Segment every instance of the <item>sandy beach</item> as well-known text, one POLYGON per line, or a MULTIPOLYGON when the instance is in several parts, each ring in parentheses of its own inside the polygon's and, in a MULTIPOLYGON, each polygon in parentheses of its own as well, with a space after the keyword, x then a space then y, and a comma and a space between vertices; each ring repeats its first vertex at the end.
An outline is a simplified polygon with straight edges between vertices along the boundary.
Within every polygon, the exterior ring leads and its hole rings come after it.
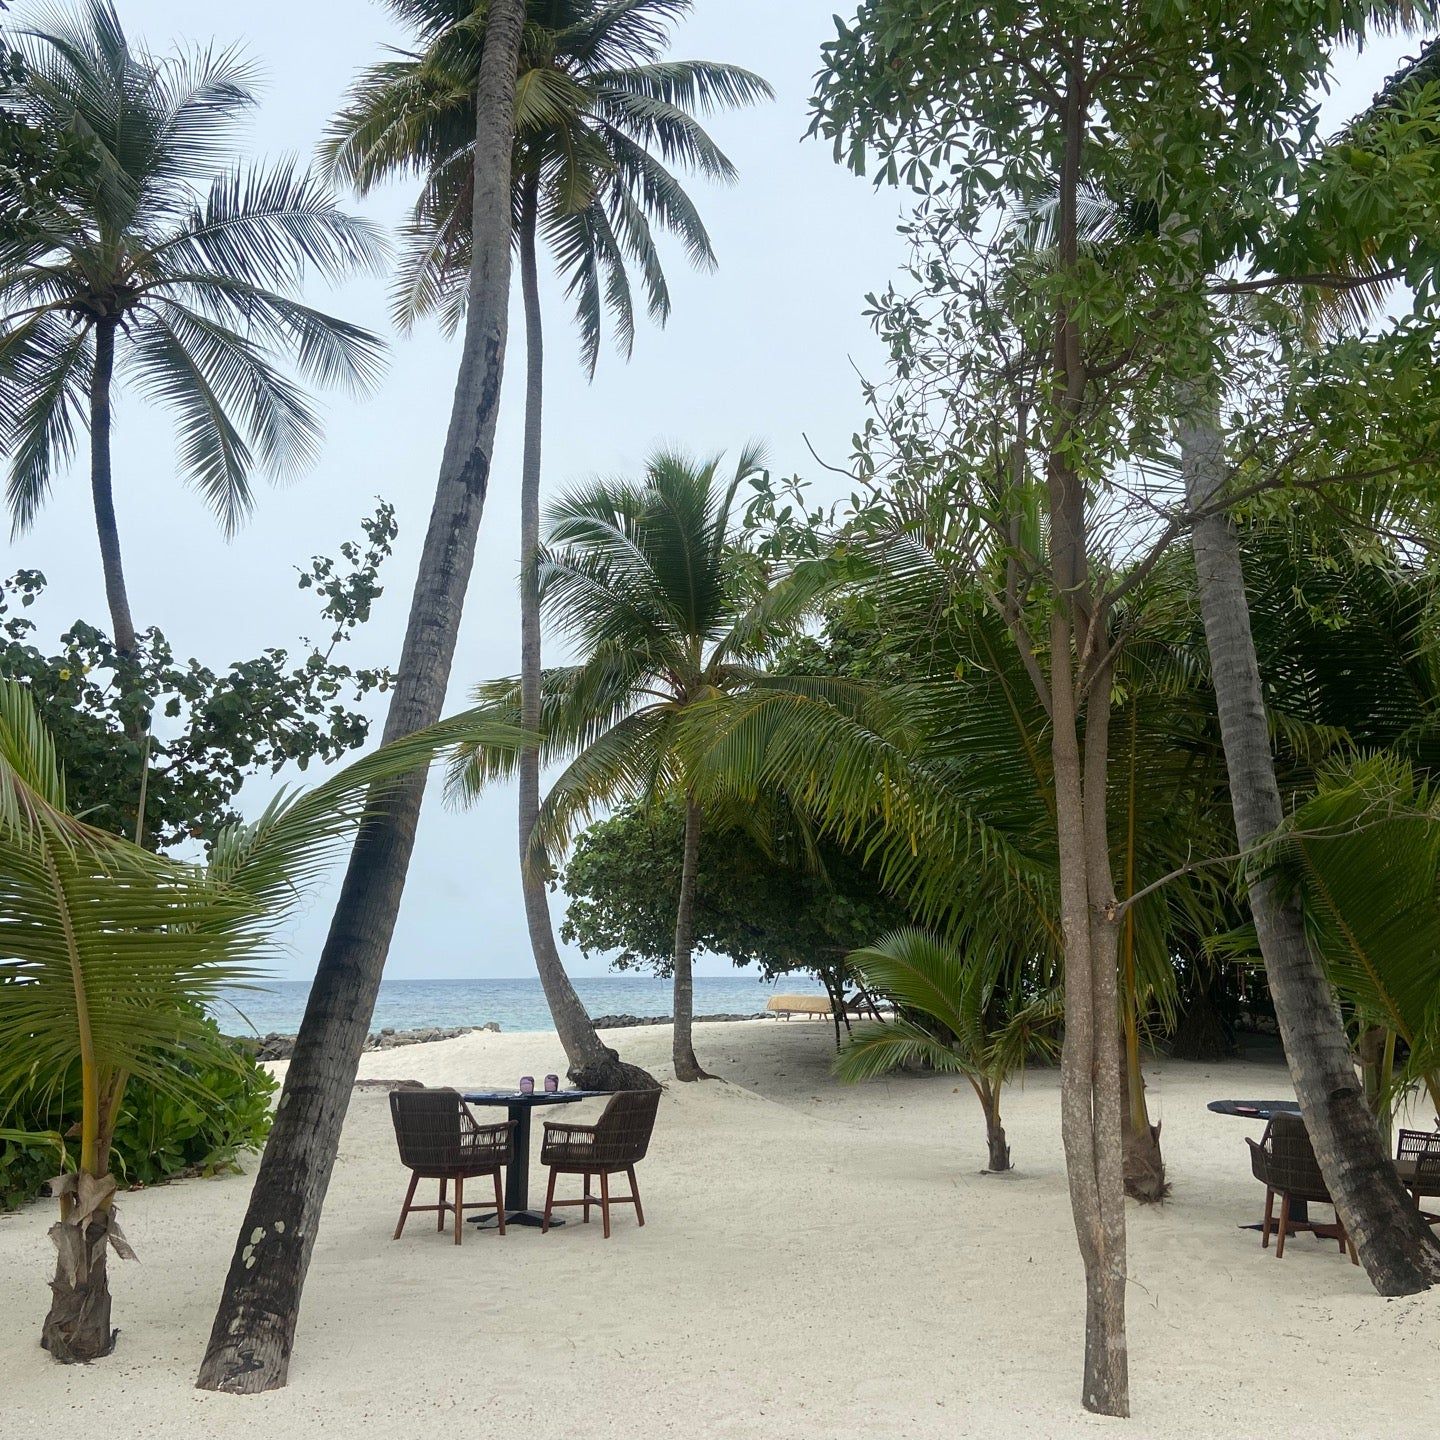
MULTIPOLYGON (((36 1344, 52 1265, 48 1201, 0 1218, 0 1380, 5 1436, 84 1430, 116 1438, 374 1436, 404 1440, 450 1433, 481 1437, 767 1437, 1073 1436, 1104 1430, 1136 1437, 1432 1437, 1440 1420, 1440 1294, 1382 1301, 1332 1244, 1297 1236, 1279 1263, 1241 1223, 1259 1218, 1262 1191, 1250 1176, 1243 1139, 1261 1126, 1207 1112, 1208 1099, 1291 1094, 1284 1068, 1273 1059, 1155 1066, 1149 1077, 1175 1192, 1163 1207, 1129 1208, 1132 1421, 1096 1420, 1078 1406, 1083 1293, 1060 1156, 1056 1072, 1034 1070, 1009 1096, 1005 1114, 1017 1170, 986 1176, 978 1107, 947 1078, 904 1076, 847 1089, 827 1073, 834 1044, 827 1024, 796 1021, 697 1026, 697 1052, 725 1083, 668 1087, 641 1182, 648 1224, 641 1230, 623 1209, 608 1243, 597 1225, 468 1234, 458 1250, 423 1216, 390 1240, 404 1187, 383 1089, 356 1091, 309 1276, 288 1389, 262 1398, 201 1394, 191 1387, 248 1192, 247 1176, 192 1180, 121 1196, 122 1221, 141 1262, 111 1264, 119 1349, 92 1367, 58 1367, 36 1344)), ((476 1034, 363 1057, 361 1077, 497 1088, 564 1066, 553 1035, 476 1034)), ((627 1056, 668 1078, 669 1027, 610 1032, 627 1056)))

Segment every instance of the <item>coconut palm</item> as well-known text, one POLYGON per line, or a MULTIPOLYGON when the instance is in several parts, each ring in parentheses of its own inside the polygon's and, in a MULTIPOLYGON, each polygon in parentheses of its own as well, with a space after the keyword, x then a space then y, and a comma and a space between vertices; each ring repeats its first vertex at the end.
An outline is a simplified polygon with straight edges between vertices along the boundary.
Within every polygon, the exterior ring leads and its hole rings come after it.
POLYGON ((926 931, 908 928, 891 932, 871 946, 851 953, 847 961, 872 991, 892 998, 900 1009, 896 1019, 860 1025, 837 1059, 835 1069, 842 1080, 855 1082, 880 1076, 908 1063, 925 1063, 937 1072, 962 1075, 973 1089, 985 1116, 989 1170, 999 1172, 1011 1169, 1011 1154, 1001 1118, 1000 1103, 1003 1086, 1022 1069, 1027 1058, 1053 1056, 1058 1050, 1056 1035, 1063 1007, 1055 989, 1041 988, 1014 967, 1015 956, 994 952, 970 954, 926 931))
MULTIPOLYGON (((671 166, 679 165, 713 180, 733 180, 734 168, 695 117, 719 106, 750 103, 772 93, 763 80, 735 66, 662 58, 673 24, 691 8, 690 0, 529 0, 516 93, 516 129, 512 181, 526 333, 527 385, 521 484, 521 721, 534 729, 541 713, 541 606, 532 559, 539 543, 544 351, 537 248, 547 245, 573 302, 584 369, 593 375, 608 311, 619 351, 628 357, 636 328, 630 269, 639 271, 650 316, 662 325, 670 313, 670 296, 654 231, 673 233, 694 265, 711 268, 716 261, 705 226, 671 166)), ((403 328, 432 311, 451 330, 463 315, 470 243, 470 100, 484 39, 484 13, 463 0, 392 0, 392 8, 416 30, 422 48, 368 68, 356 81, 321 150, 330 172, 364 192, 384 178, 418 169, 424 179, 408 225, 394 292, 394 314, 403 328)), ((539 753, 531 752, 519 764, 518 824, 523 896, 535 963, 576 1082, 587 1088, 643 1083, 643 1073, 621 1069, 597 1035, 564 969, 554 938, 546 889, 537 866, 524 864, 539 807, 539 753)))
POLYGON ((129 1082, 138 1081, 181 1098, 196 1094, 196 1071, 237 1062, 203 1012, 222 986, 242 981, 267 957, 278 953, 276 931, 370 809, 372 786, 412 771, 478 722, 492 747, 514 746, 518 735, 502 731, 490 717, 465 716, 380 750, 308 791, 277 796, 256 821, 223 832, 204 867, 162 857, 71 815, 54 743, 24 685, 0 678, 0 923, 8 937, 0 964, 0 1122, 10 1100, 74 1085, 80 1092, 82 1117, 76 1168, 57 1181, 61 1217, 50 1233, 59 1251, 51 1307, 42 1332, 44 1345, 61 1361, 89 1361, 113 1347, 106 1265, 107 1248, 133 1255, 115 1220, 111 1143, 129 1082))
POLYGON ((251 67, 237 52, 204 50, 158 58, 128 40, 110 0, 86 0, 74 10, 40 9, 25 37, 26 103, 46 129, 89 136, 91 160, 62 204, 0 245, 0 452, 12 457, 7 502, 16 532, 29 528, 76 446, 79 430, 89 430, 91 488, 114 640, 121 654, 134 653, 135 637, 112 488, 111 439, 113 391, 121 380, 177 417, 179 473, 198 489, 229 533, 253 505, 250 479, 257 465, 283 475, 315 458, 320 431, 316 413, 283 362, 289 359, 304 379, 362 390, 378 377, 383 343, 368 331, 303 304, 295 295, 308 273, 332 279, 381 262, 386 250, 375 227, 341 210, 328 190, 292 165, 243 166, 235 153, 242 115, 254 102, 251 67))
MULTIPOLYGON (((402 898, 424 794, 423 776, 404 779, 356 838, 291 1060, 277 1115, 239 1234, 197 1383, 203 1388, 250 1392, 279 1388, 286 1383, 301 1295, 349 1099, 402 898), (258 1226, 272 1238, 264 1266, 253 1263, 249 1237, 258 1226)), ((523 0, 491 0, 487 13, 487 46, 474 96, 474 212, 468 305, 451 415, 384 732, 387 743, 434 724, 440 716, 452 665, 491 471, 508 333, 511 246, 510 165, 513 151, 514 89, 523 19, 523 0)))
MULTIPOLYGON (((545 611, 582 657, 578 664, 545 671, 540 732, 546 757, 569 760, 540 808, 527 863, 543 872, 545 857, 604 807, 680 798, 685 814, 681 878, 673 951, 675 1071, 682 1081, 705 1077, 693 1050, 693 926, 698 849, 705 807, 688 780, 682 737, 687 725, 726 697, 762 692, 815 693, 826 682, 768 674, 763 665, 779 640, 807 615, 833 580, 832 569, 814 561, 779 574, 733 534, 736 493, 761 462, 757 450, 745 449, 728 480, 721 476, 721 456, 701 461, 676 451, 653 454, 641 481, 597 481, 564 496, 549 513, 547 540, 539 552, 538 577, 545 611)), ((471 799, 511 762, 478 746, 463 746, 451 768, 451 794, 471 799)), ((520 713, 520 687, 504 680, 477 691, 477 698, 511 717, 520 713)))

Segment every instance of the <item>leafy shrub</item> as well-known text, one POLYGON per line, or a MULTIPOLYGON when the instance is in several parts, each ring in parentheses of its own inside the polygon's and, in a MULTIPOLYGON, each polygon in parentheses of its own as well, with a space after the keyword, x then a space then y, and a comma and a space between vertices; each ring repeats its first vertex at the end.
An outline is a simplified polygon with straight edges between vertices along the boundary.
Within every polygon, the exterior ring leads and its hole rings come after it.
MULTIPOLYGON (((114 1138, 112 1167, 121 1186, 150 1185, 187 1173, 212 1174, 235 1168, 239 1153, 262 1146, 272 1122, 270 1102, 278 1084, 243 1044, 236 1044, 234 1067, 190 1067, 208 1094, 203 1102, 180 1098, 135 1081, 127 1088, 114 1138)), ((38 1133, 33 1141, 0 1140, 0 1209, 14 1209, 36 1197, 58 1170, 56 1147, 39 1136, 38 1132, 68 1133, 77 1126, 80 1114, 78 1086, 67 1082, 47 1104, 41 1097, 2 1106, 6 1129, 38 1133)), ((70 1166, 78 1150, 77 1137, 67 1139, 70 1166)))

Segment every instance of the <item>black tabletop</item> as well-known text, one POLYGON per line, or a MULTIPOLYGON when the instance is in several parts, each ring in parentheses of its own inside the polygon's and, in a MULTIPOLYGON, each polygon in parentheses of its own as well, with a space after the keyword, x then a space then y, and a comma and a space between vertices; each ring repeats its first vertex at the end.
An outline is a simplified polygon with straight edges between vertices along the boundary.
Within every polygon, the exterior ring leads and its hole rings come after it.
POLYGON ((567 1103, 604 1096, 610 1092, 571 1090, 548 1092, 538 1089, 529 1095, 517 1090, 495 1091, 462 1091, 462 1097, 466 1102, 481 1105, 545 1105, 567 1103))
POLYGON ((1293 1100, 1260 1100, 1252 1101, 1230 1100, 1216 1100, 1209 1103, 1207 1107, 1210 1111, 1242 1118, 1268 1120, 1276 1114, 1290 1114, 1299 1115, 1301 1111, 1299 1103, 1293 1100))

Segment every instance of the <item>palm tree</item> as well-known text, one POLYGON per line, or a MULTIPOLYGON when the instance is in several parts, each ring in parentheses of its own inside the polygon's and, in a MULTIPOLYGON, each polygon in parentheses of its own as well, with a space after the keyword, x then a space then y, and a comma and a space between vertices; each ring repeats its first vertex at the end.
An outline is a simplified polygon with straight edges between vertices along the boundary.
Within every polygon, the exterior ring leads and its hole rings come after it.
MULTIPOLYGON (((423 775, 399 782, 358 834, 310 994, 278 1110, 237 1242, 198 1381, 200 1387, 245 1393, 277 1388, 285 1383, 303 1286, 345 1115, 401 901, 423 798, 423 775), (257 1227, 271 1238, 261 1264, 247 1248, 257 1227)), ((387 743, 434 724, 440 714, 452 665, 491 468, 507 337, 512 226, 510 170, 514 131, 514 90, 524 13, 522 0, 490 0, 485 50, 476 91, 471 265, 464 337, 447 438, 384 733, 387 743)))
POLYGON ((71 458, 79 427, 89 427, 92 494, 114 640, 121 655, 134 654, 136 635, 121 556, 111 473, 112 398, 118 376, 178 417, 178 471, 199 489, 229 534, 252 506, 250 476, 257 463, 281 474, 315 458, 320 422, 301 389, 278 365, 283 354, 310 380, 364 390, 378 377, 383 347, 376 335, 301 303, 294 295, 308 272, 332 279, 382 261, 386 250, 376 227, 341 210, 326 189, 292 166, 243 167, 235 157, 240 118, 254 102, 251 67, 234 51, 201 51, 160 59, 129 43, 110 0, 88 0, 76 11, 44 11, 26 39, 26 104, 48 130, 89 136, 93 159, 63 204, 0 245, 0 451, 12 457, 7 499, 15 532, 27 530, 48 496, 54 473, 71 458))
POLYGON ((902 1010, 895 1020, 861 1025, 836 1060, 836 1071, 843 1080, 855 1082, 885 1074, 907 1063, 924 1062, 937 1072, 962 1075, 974 1090, 985 1117, 989 1170, 1001 1173, 1013 1167, 1000 1112, 1001 1090, 1031 1056, 1052 1056, 1057 1050, 1055 1035, 1063 1011, 1057 991, 1038 986, 1013 964, 1015 957, 991 951, 970 956, 936 935, 916 929, 899 929, 847 957, 870 990, 892 998, 902 1010))
POLYGON ((59 1254, 42 1343, 62 1362, 94 1360, 113 1348, 106 1266, 107 1249, 133 1257, 115 1218, 111 1144, 129 1081, 139 1081, 178 1097, 207 1098, 194 1071, 237 1062, 204 1014, 204 1003, 277 950, 276 931, 368 811, 372 787, 414 770, 479 719, 494 746, 516 743, 485 717, 466 716, 382 749, 304 793, 279 795, 253 824, 232 827, 217 839, 207 867, 175 862, 71 815, 55 746, 27 689, 17 681, 0 679, 0 921, 8 937, 0 966, 0 1097, 78 1085, 82 1115, 77 1166, 59 1181, 60 1219, 50 1232, 59 1254))
MULTIPOLYGON (((642 482, 597 481, 562 498, 551 510, 537 568, 542 601, 559 629, 584 658, 576 665, 544 672, 541 753, 569 761, 540 808, 526 863, 542 873, 546 858, 601 808, 679 798, 685 804, 681 878, 673 947, 674 1023, 673 1057, 677 1078, 688 1081, 706 1077, 694 1054, 692 955, 696 873, 704 806, 687 777, 682 738, 686 725, 723 697, 762 692, 809 693, 824 687, 822 681, 768 674, 763 667, 778 640, 809 613, 834 578, 829 568, 814 561, 779 575, 732 533, 735 498, 740 485, 760 468, 759 452, 746 448, 727 482, 720 476, 721 456, 702 461, 668 450, 651 456, 642 482)), ((463 745, 451 769, 451 793, 471 799, 497 774, 509 773, 509 757, 463 745)), ((514 680, 482 687, 476 698, 513 718, 522 700, 514 680)))
MULTIPOLYGON (((749 103, 772 94, 766 82, 736 66, 662 59, 672 24, 691 9, 691 0, 529 0, 516 97, 516 132, 512 179, 526 332, 527 384, 521 483, 521 723, 536 729, 541 709, 541 622, 534 556, 539 543, 543 404, 543 331, 537 244, 546 241, 574 304, 584 369, 593 376, 608 310, 622 355, 630 354, 636 324, 629 268, 641 272, 650 316, 662 325, 670 313, 670 297, 654 231, 669 231, 681 241, 692 264, 710 269, 716 261, 705 226, 671 166, 678 163, 713 180, 732 181, 735 169, 694 117, 722 105, 749 103)), ((424 47, 365 70, 331 127, 322 152, 330 172, 365 192, 385 177, 419 169, 424 183, 411 217, 394 295, 395 318, 405 328, 432 311, 451 329, 462 315, 470 242, 469 104, 483 41, 483 19, 458 0, 394 0, 391 7, 414 26, 424 47)), ((590 1089, 645 1083, 643 1073, 621 1065, 595 1031, 557 952, 542 869, 525 862, 540 806, 539 752, 523 754, 518 773, 518 820, 522 891, 535 963, 576 1083, 590 1089)))

